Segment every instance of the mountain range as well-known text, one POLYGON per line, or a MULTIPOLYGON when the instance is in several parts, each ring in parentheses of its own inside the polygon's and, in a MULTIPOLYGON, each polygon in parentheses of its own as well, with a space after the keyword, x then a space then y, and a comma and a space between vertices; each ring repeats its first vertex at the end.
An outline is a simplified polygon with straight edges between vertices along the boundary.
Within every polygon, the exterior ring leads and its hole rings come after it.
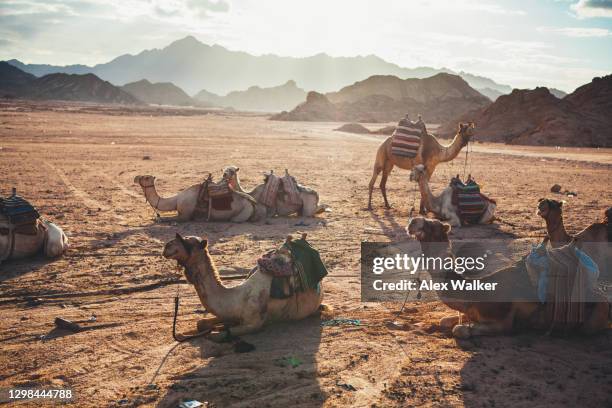
MULTIPOLYGON (((442 72, 454 74, 452 70, 445 68, 437 69, 429 67, 404 68, 373 55, 352 57, 333 57, 323 53, 304 58, 284 57, 269 55, 254 56, 245 52, 229 50, 219 45, 206 45, 190 35, 161 49, 145 50, 135 55, 125 54, 105 63, 92 66, 80 65, 57 66, 42 64, 25 64, 17 60, 10 60, 9 63, 26 72, 39 76, 55 73, 83 74, 91 73, 116 85, 122 85, 140 80, 144 78, 152 82, 171 82, 192 95, 204 90, 216 94, 223 95, 238 89, 247 89, 252 86, 271 87, 293 80, 299 88, 324 92, 334 91, 373 75, 394 75, 401 78, 426 78, 442 72)), ((511 92, 512 87, 496 83, 491 79, 462 72, 457 73, 476 90, 488 88, 503 94, 511 92)))
POLYGON ((594 78, 593 81, 578 88, 570 94, 558 99, 549 89, 542 87, 534 89, 514 89, 510 95, 502 95, 492 104, 466 113, 451 120, 440 127, 436 132, 442 136, 451 137, 455 132, 458 122, 476 122, 477 139, 512 144, 545 145, 597 147, 612 147, 612 74, 601 78, 594 78))
POLYGON ((316 92, 310 92, 305 102, 289 112, 283 112, 271 118, 275 120, 375 122, 384 122, 395 121, 407 114, 415 120, 418 114, 423 114, 423 119, 430 123, 442 123, 469 111, 487 106, 492 102, 474 89, 461 76, 444 73, 440 73, 431 77, 422 79, 403 79, 390 75, 376 75, 343 88, 337 92, 331 92, 324 95, 316 92))
POLYGON ((14 98, 24 98, 38 100, 58 100, 124 104, 139 104, 143 103, 130 94, 116 87, 92 74, 69 74, 59 73, 49 74, 39 77, 26 73, 6 62, 0 60, 0 96, 14 98))

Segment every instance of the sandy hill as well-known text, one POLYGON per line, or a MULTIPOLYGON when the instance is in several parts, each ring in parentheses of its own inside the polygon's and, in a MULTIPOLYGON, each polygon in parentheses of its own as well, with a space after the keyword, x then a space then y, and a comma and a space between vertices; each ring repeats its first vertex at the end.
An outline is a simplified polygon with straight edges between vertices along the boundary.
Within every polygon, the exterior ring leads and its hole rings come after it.
POLYGON ((591 83, 584 85, 562 99, 557 98, 546 88, 537 88, 533 90, 515 90, 509 95, 502 95, 490 106, 472 111, 447 122, 436 132, 443 136, 452 136, 459 121, 476 121, 478 139, 512 144, 608 147, 612 146, 612 75, 602 78, 595 78, 591 83))
POLYGON ((296 105, 304 100, 306 96, 306 92, 302 89, 298 87, 295 81, 289 80, 283 85, 266 88, 262 88, 257 86, 253 86, 243 91, 234 91, 229 93, 225 96, 220 96, 205 90, 201 91, 193 97, 199 101, 223 107, 230 107, 239 110, 250 110, 270 112, 277 112, 295 107, 296 105))
POLYGON ((423 79, 401 79, 395 76, 385 75, 376 75, 335 92, 324 95, 310 92, 306 101, 291 111, 272 116, 276 120, 339 121, 370 122, 382 122, 395 121, 407 114, 415 118, 421 113, 427 122, 433 123, 446 121, 470 110, 480 108, 489 104, 490 100, 472 88, 460 76, 442 73, 423 79))
MULTIPOLYGON (((82 74, 91 73, 114 84, 121 85, 146 78, 152 82, 170 82, 180 87, 191 95, 202 89, 221 95, 239 89, 246 89, 250 86, 272 87, 290 80, 295 80, 298 86, 304 89, 322 92, 335 91, 342 87, 376 74, 393 75, 403 78, 426 78, 441 72, 454 73, 450 69, 425 67, 405 68, 384 60, 374 55, 347 57, 335 57, 322 53, 303 58, 285 57, 270 54, 262 55, 253 55, 245 52, 230 50, 218 45, 203 44, 191 35, 168 44, 165 48, 145 50, 135 55, 122 55, 106 63, 90 66, 79 65, 57 66, 42 64, 25 64, 17 60, 11 60, 10 63, 27 72, 39 76, 57 72, 82 74)), ((506 94, 512 90, 509 86, 496 83, 490 79, 462 72, 460 74, 474 88, 488 87, 506 94)))
POLYGON ((188 106, 194 105, 194 100, 180 88, 173 84, 168 82, 162 83, 152 83, 145 79, 140 80, 140 81, 129 83, 120 88, 138 99, 146 103, 152 104, 163 105, 188 106))
POLYGON ((29 99, 82 101, 90 102, 126 104, 141 104, 139 100, 131 95, 92 74, 65 74, 59 73, 46 75, 39 78, 24 72, 5 62, 0 62, 0 91, 7 96, 29 99))

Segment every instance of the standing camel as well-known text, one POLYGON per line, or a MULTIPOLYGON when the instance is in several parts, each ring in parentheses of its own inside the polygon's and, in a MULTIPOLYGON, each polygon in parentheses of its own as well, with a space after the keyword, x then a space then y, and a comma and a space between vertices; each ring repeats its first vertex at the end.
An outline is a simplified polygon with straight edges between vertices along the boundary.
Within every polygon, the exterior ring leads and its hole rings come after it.
MULTIPOLYGON (((538 302, 531 299, 537 299, 526 268, 516 264, 479 279, 485 284, 496 284, 496 290, 490 291, 448 290, 438 290, 438 295, 442 303, 464 315, 473 325, 459 323, 460 319, 457 315, 443 318, 440 322, 440 326, 450 328, 454 337, 461 338, 482 335, 495 335, 509 333, 517 326, 524 326, 539 329, 547 329, 551 327, 552 322, 538 302)), ((452 257, 451 245, 448 238, 450 225, 434 220, 418 217, 411 220, 406 231, 418 240, 425 258, 443 258, 452 257)), ((579 333, 592 334, 608 328, 609 304, 604 294, 593 293, 593 301, 587 303, 585 320, 578 328, 579 333)), ((428 270, 434 282, 452 287, 451 281, 470 281, 462 274, 456 273, 453 269, 435 268, 437 263, 433 262, 434 268, 428 270)))
MULTIPOLYGON (((473 134, 474 124, 458 124, 458 130, 451 144, 445 146, 439 143, 436 137, 430 134, 425 132, 421 139, 421 143, 415 158, 399 157, 391 154, 392 137, 388 137, 379 147, 377 151, 372 177, 369 184, 368 210, 372 210, 372 194, 375 182, 380 172, 382 171, 382 178, 380 184, 380 188, 386 208, 390 208, 386 193, 386 184, 388 177, 394 166, 407 170, 411 170, 416 164, 424 164, 429 179, 439 163, 450 161, 456 157, 464 146, 468 143, 473 134)), ((424 210, 424 204, 421 200, 420 209, 421 214, 424 210)))

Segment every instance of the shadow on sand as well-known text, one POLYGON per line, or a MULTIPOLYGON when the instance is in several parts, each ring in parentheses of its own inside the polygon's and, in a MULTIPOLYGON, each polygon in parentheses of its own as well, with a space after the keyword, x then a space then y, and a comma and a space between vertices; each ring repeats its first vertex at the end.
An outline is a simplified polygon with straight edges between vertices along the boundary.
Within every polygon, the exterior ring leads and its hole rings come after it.
POLYGON ((275 324, 267 327, 261 332, 244 336, 240 339, 254 345, 256 349, 248 353, 235 353, 230 344, 217 344, 202 338, 191 340, 191 345, 198 347, 201 358, 207 361, 203 365, 185 374, 175 377, 166 394, 156 406, 161 407, 176 407, 183 399, 193 399, 203 402, 207 402, 216 407, 243 406, 282 406, 286 407, 299 406, 317 407, 322 405, 326 397, 321 389, 317 377, 317 355, 321 338, 320 320, 317 315, 301 321, 275 324))

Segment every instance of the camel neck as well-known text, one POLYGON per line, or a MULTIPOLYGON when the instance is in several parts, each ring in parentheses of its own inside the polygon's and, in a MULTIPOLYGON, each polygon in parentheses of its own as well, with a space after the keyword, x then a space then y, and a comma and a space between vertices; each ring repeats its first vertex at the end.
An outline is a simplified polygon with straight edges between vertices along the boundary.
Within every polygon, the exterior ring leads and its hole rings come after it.
POLYGON ((426 173, 421 174, 418 183, 420 192, 425 208, 435 213, 439 213, 439 209, 434 204, 435 201, 433 195, 429 186, 429 181, 426 173))
POLYGON ((142 186, 147 202, 154 208, 161 211, 172 211, 176 210, 177 206, 177 200, 176 196, 169 198, 164 198, 160 197, 156 190, 155 184, 148 186, 142 186))
POLYGON ((218 311, 223 308, 223 302, 228 300, 227 292, 230 290, 222 284, 212 259, 209 254, 204 252, 192 262, 185 266, 188 272, 192 277, 193 284, 201 302, 207 310, 214 314, 218 315, 218 311))
POLYGON ((463 139, 461 135, 457 133, 449 145, 440 145, 440 162, 447 162, 453 160, 459 154, 461 150, 466 144, 463 139))
POLYGON ((565 229, 562 217, 561 215, 557 220, 551 219, 546 218, 546 227, 548 236, 552 244, 564 244, 569 242, 570 238, 565 229))

